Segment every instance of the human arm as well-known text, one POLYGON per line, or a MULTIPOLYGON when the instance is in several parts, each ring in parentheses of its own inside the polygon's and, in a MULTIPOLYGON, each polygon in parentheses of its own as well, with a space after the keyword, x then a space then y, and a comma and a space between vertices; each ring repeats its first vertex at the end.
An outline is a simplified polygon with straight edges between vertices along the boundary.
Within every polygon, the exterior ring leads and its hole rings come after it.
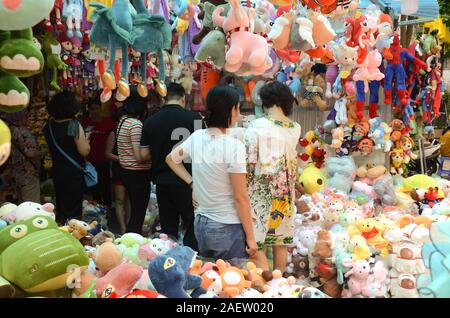
POLYGON ((81 156, 86 157, 89 155, 90 151, 90 146, 88 137, 86 136, 83 128, 81 124, 79 124, 79 131, 78 136, 74 136, 74 141, 76 145, 77 149, 78 152, 81 156))
POLYGON ((151 131, 150 122, 146 121, 143 128, 140 144, 140 150, 141 156, 145 161, 149 161, 151 156, 150 151, 150 139, 151 131))
POLYGON ((185 182, 188 184, 192 184, 192 175, 188 172, 184 166, 182 161, 186 158, 190 156, 189 155, 182 147, 176 147, 166 158, 166 162, 170 169, 180 178, 185 182))
POLYGON ((108 136, 105 151, 105 157, 110 160, 112 161, 119 162, 119 157, 113 153, 113 151, 115 144, 116 140, 115 135, 113 131, 111 131, 108 136))
POLYGON ((246 173, 229 173, 234 196, 234 204, 236 208, 240 221, 243 227, 246 238, 247 248, 247 252, 250 257, 254 256, 258 250, 258 248, 254 236, 249 195, 248 197, 246 182, 246 173))
POLYGON ((133 153, 134 156, 136 160, 140 163, 144 163, 148 162, 148 158, 147 161, 141 154, 141 148, 140 143, 142 132, 142 124, 136 122, 134 123, 133 123, 130 129, 130 136, 133 153))

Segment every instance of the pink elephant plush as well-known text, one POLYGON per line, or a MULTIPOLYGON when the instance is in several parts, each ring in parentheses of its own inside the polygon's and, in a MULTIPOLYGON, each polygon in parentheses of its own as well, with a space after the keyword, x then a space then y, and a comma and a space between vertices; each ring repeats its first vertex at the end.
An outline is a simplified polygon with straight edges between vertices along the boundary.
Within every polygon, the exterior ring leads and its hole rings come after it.
POLYGON ((269 56, 269 49, 266 39, 260 35, 249 32, 250 22, 249 16, 243 8, 239 0, 230 0, 230 9, 226 18, 221 15, 225 8, 219 7, 213 13, 213 21, 215 25, 221 27, 227 36, 227 41, 228 49, 226 53, 226 62, 224 67, 226 71, 244 76, 251 75, 261 75, 272 66, 272 61, 269 56))

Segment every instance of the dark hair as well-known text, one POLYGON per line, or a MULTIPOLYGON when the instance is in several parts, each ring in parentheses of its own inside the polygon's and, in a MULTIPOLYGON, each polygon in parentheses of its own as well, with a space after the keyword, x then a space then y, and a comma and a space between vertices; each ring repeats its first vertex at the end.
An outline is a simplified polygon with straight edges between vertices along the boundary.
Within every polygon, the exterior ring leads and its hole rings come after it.
POLYGON ((124 114, 131 116, 136 118, 145 116, 147 112, 147 99, 140 96, 135 86, 131 87, 130 88, 130 96, 125 100, 122 108, 124 114))
POLYGON ((206 107, 207 111, 206 122, 209 127, 225 128, 229 128, 231 120, 232 108, 239 104, 239 95, 235 88, 225 85, 219 85, 212 88, 208 93, 206 100, 206 107))
POLYGON ((270 108, 276 105, 282 108, 284 115, 289 116, 292 112, 295 99, 290 90, 288 86, 280 82, 276 81, 273 81, 266 84, 261 88, 259 93, 262 101, 262 106, 265 108, 270 108))
POLYGON ((101 99, 95 98, 89 98, 86 104, 86 107, 88 111, 89 109, 89 108, 95 105, 101 106, 102 104, 100 100, 101 99))
POLYGON ((172 99, 175 98, 181 98, 185 96, 185 91, 184 87, 180 84, 172 82, 167 85, 167 91, 166 100, 172 99))
POLYGON ((57 120, 70 119, 74 118, 76 114, 80 111, 80 106, 76 98, 74 93, 65 90, 65 91, 59 93, 54 96, 50 101, 47 107, 48 112, 53 118, 57 120))

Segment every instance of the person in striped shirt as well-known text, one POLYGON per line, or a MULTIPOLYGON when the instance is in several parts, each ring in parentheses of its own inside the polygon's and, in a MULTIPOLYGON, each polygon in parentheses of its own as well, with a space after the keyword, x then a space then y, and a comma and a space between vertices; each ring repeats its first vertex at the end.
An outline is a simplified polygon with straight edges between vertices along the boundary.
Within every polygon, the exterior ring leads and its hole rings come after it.
POLYGON ((147 111, 147 99, 140 96, 133 86, 129 97, 124 101, 123 112, 124 114, 120 120, 116 134, 117 138, 117 145, 119 160, 122 170, 122 176, 123 182, 128 193, 131 207, 131 214, 129 224, 128 222, 126 232, 141 233, 147 207, 150 195, 150 176, 149 171, 150 167, 150 163, 141 156, 140 149, 140 143, 143 125, 141 121, 145 118, 147 111))

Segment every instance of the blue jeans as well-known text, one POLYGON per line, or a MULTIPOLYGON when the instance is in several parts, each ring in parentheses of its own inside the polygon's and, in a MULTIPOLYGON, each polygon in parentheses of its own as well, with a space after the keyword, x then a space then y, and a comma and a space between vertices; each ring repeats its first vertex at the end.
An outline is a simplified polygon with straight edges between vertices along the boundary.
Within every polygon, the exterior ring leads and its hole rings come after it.
POLYGON ((215 259, 230 260, 236 258, 246 259, 248 256, 246 252, 246 239, 242 224, 223 224, 212 220, 204 216, 196 215, 194 223, 194 227, 195 235, 198 241, 199 253, 202 257, 215 259))

